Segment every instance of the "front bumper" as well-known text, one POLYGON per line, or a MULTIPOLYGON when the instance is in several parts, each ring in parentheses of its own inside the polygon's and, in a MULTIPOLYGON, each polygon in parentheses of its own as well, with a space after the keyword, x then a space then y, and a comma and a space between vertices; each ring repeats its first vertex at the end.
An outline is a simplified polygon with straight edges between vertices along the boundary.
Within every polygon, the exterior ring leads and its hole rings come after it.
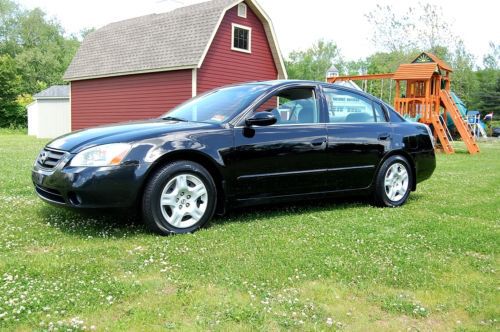
POLYGON ((32 179, 36 192, 41 199, 52 204, 78 208, 108 208, 131 207, 137 202, 150 164, 131 163, 118 166, 98 167, 72 167, 68 165, 69 156, 52 169, 46 169, 35 163, 32 173, 32 179))

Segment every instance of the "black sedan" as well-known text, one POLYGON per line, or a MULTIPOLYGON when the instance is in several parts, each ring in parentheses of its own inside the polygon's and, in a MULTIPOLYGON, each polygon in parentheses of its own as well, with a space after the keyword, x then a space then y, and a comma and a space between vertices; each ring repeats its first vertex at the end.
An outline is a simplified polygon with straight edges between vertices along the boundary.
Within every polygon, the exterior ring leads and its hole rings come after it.
POLYGON ((363 92, 331 84, 305 81, 272 81, 234 85, 214 90, 184 103, 160 118, 83 130, 60 137, 47 144, 36 159, 31 175, 38 196, 49 203, 76 208, 104 208, 141 207, 145 224, 160 234, 193 232, 207 223, 215 213, 223 213, 227 208, 357 193, 372 195, 376 205, 395 207, 403 205, 418 183, 430 177, 435 169, 434 141, 431 131, 426 125, 406 121, 385 103, 363 92))

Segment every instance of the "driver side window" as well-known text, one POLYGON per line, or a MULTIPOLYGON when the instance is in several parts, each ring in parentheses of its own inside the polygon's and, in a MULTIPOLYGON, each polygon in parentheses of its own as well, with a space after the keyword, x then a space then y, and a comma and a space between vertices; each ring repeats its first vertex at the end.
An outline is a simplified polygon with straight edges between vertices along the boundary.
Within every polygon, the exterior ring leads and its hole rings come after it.
POLYGON ((275 116, 277 120, 276 124, 297 124, 320 123, 320 110, 316 96, 313 88, 292 88, 281 91, 267 100, 258 107, 254 112, 271 112, 275 116))

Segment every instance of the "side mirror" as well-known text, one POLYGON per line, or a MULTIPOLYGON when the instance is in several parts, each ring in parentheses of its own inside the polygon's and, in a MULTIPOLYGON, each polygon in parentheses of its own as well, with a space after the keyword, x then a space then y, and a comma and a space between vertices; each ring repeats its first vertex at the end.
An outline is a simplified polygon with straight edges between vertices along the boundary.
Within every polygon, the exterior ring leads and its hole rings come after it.
POLYGON ((271 113, 267 112, 256 112, 252 117, 245 120, 245 123, 247 127, 256 126, 267 126, 275 124, 277 121, 276 117, 271 113))

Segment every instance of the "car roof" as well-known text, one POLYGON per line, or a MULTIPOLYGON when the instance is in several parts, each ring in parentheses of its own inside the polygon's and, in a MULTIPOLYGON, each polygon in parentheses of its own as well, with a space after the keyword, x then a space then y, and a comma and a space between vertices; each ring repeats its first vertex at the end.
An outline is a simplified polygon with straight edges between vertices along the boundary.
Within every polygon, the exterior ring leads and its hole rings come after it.
MULTIPOLYGON (((262 85, 269 86, 269 88, 274 88, 288 85, 293 84, 302 85, 319 85, 323 87, 328 87, 337 89, 353 93, 359 95, 363 96, 368 99, 383 103, 384 105, 389 106, 388 104, 376 97, 363 91, 337 84, 320 81, 306 80, 290 79, 285 80, 277 80, 259 81, 255 81, 235 84, 231 86, 254 85, 262 85)), ((389 108, 392 109, 392 107, 389 108)))
POLYGON ((330 83, 322 81, 305 80, 291 79, 286 80, 277 80, 261 81, 257 81, 245 83, 237 84, 239 85, 252 84, 256 84, 272 86, 277 87, 290 84, 305 84, 318 85, 337 88, 343 90, 357 93, 373 99, 373 98, 377 98, 363 91, 337 84, 333 83, 330 83))

